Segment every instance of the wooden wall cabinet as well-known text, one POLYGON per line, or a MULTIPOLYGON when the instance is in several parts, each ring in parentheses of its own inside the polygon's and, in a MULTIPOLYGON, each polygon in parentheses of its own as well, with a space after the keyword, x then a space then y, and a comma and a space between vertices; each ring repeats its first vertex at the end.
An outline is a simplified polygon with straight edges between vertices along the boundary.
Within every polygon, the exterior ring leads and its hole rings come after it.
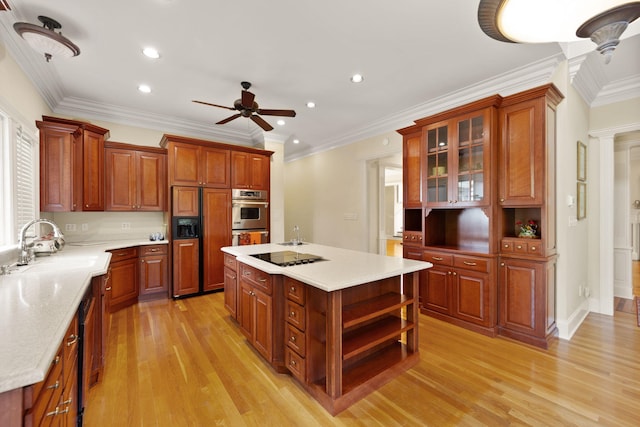
POLYGON ((198 187, 192 187, 174 186, 172 189, 172 211, 171 209, 172 216, 179 216, 196 217, 200 215, 199 206, 200 201, 199 196, 199 191, 198 187))
POLYGON ((164 211, 166 207, 166 166, 167 158, 165 149, 147 148, 118 143, 108 142, 105 150, 106 198, 106 211, 164 211))
POLYGON ((36 125, 40 131, 40 211, 52 212, 89 211, 104 211, 104 142, 109 136, 109 130, 83 122, 43 116, 43 121, 36 121, 36 125))
POLYGON ((231 188, 238 189, 268 190, 270 186, 270 157, 266 155, 237 151, 231 152, 231 188))
POLYGON ((199 269, 199 239, 186 239, 182 240, 173 240, 173 270, 172 293, 174 297, 178 297, 190 294, 198 293, 199 289, 200 276, 199 269))
POLYGON ((408 133, 403 133, 404 129, 399 131, 403 136, 403 200, 405 207, 409 208, 422 207, 422 163, 423 151, 422 132, 413 130, 408 133))
POLYGON ((139 288, 138 285, 138 247, 131 247, 110 251, 112 255, 110 266, 111 295, 109 308, 111 313, 134 304, 138 301, 139 288))
POLYGON ((230 188, 230 175, 231 171, 230 152, 229 148, 216 148, 206 146, 204 141, 169 135, 165 135, 161 142, 161 146, 167 148, 168 152, 169 185, 194 186, 199 186, 217 188, 230 188))
POLYGON ((139 247, 139 300, 146 300, 158 298, 167 298, 169 289, 168 274, 168 262, 167 245, 162 244, 156 245, 144 245, 139 247))

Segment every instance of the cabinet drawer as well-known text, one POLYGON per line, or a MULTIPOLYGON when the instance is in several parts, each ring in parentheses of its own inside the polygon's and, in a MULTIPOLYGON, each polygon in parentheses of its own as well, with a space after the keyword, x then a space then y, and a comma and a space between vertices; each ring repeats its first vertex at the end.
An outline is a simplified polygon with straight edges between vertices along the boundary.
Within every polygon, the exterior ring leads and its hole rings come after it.
POLYGON ((297 304, 304 305, 305 303, 305 285, 302 283, 295 280, 289 278, 285 278, 285 287, 287 291, 287 298, 292 301, 296 302, 297 304))
POLYGON ((477 271, 484 272, 488 272, 489 267, 489 263, 487 259, 476 257, 457 255, 454 258, 454 266, 458 268, 477 271))
POLYGON ((501 243, 501 251, 504 253, 512 253, 534 255, 543 255, 543 243, 541 239, 503 239, 501 243))
POLYGON ((78 346, 79 334, 78 319, 75 315, 67 331, 62 343, 64 362, 63 366, 64 378, 68 378, 71 373, 71 369, 75 365, 78 353, 78 346))
POLYGON ((224 265, 234 271, 238 270, 237 269, 237 264, 236 257, 232 255, 225 253, 224 256, 224 265))
POLYGON ((29 409, 35 402, 41 394, 48 390, 50 394, 55 387, 50 387, 62 378, 61 373, 63 357, 63 350, 61 345, 51 363, 49 370, 45 376, 44 381, 35 384, 26 388, 25 389, 25 409, 29 409))
POLYGON ((289 323, 295 326, 302 331, 306 330, 305 329, 305 311, 303 307, 291 301, 287 301, 286 318, 289 323))
POLYGON ((270 275, 266 273, 252 267, 248 266, 244 264, 240 264, 241 276, 243 280, 246 280, 257 287, 262 290, 269 295, 273 294, 272 293, 272 284, 270 275))
POLYGON ((289 348, 285 348, 285 362, 286 366, 295 378, 296 377, 300 382, 305 382, 306 376, 306 372, 305 359, 300 356, 289 348))
POLYGON ((419 248, 415 248, 404 246, 403 249, 403 257, 409 259, 419 260, 423 260, 423 252, 419 248))
POLYGON ((453 266, 453 255, 449 254, 442 253, 436 252, 425 251, 423 256, 423 260, 429 262, 433 263, 435 265, 444 265, 453 266))
POLYGON ((112 255, 111 260, 112 263, 122 260, 134 258, 138 257, 138 251, 137 247, 129 247, 131 248, 126 248, 109 251, 112 255))
POLYGON ((304 332, 300 331, 295 327, 289 324, 287 324, 285 337, 288 347, 292 349, 298 354, 304 358, 306 351, 305 336, 304 332))
POLYGON ((25 388, 24 390, 25 420, 25 425, 49 425, 52 421, 53 415, 46 416, 47 413, 55 412, 55 409, 59 402, 63 387, 63 375, 62 371, 63 365, 63 345, 61 345, 58 350, 44 381, 25 388))
POLYGON ((152 255, 167 254, 167 245, 163 244, 159 244, 161 245, 143 245, 139 247, 140 254, 138 255, 143 256, 152 255))
POLYGON ((423 241, 423 239, 422 232, 409 231, 405 231, 403 234, 403 240, 404 244, 411 245, 422 245, 423 241))

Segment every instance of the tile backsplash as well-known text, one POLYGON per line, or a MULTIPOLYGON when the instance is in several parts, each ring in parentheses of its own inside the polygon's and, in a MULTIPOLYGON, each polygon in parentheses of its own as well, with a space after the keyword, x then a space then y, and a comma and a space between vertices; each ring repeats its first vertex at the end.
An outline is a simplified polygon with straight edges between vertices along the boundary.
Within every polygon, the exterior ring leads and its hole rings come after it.
POLYGON ((151 233, 161 232, 166 235, 167 228, 163 212, 67 212, 47 214, 61 229, 67 242, 126 240, 136 239, 147 240, 151 233))

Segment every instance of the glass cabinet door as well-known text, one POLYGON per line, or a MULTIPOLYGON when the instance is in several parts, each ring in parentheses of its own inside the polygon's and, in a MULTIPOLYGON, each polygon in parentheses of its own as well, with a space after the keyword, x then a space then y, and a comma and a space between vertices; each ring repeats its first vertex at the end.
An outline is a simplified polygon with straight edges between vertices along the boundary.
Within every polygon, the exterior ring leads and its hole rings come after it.
POLYGON ((485 141, 484 128, 484 118, 482 114, 478 116, 466 118, 457 122, 457 149, 458 153, 457 188, 457 202, 462 203, 477 202, 481 202, 485 199, 484 188, 484 145, 485 141))
POLYGON ((449 199, 448 178, 449 180, 449 168, 448 164, 449 158, 449 139, 448 125, 444 125, 426 130, 426 144, 427 148, 426 163, 426 200, 427 204, 440 203, 448 203, 449 199))

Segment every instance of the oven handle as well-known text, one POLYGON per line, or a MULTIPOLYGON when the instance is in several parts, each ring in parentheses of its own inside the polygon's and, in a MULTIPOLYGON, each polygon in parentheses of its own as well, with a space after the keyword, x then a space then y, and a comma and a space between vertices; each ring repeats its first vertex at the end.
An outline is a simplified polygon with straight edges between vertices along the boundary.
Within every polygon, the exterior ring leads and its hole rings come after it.
POLYGON ((267 236, 269 235, 269 231, 247 230, 233 230, 232 232, 232 236, 236 236, 241 234, 250 233, 254 233, 259 232, 259 233, 264 235, 267 236))
POLYGON ((268 208, 268 202, 262 202, 242 201, 236 201, 232 202, 232 207, 247 207, 264 206, 264 208, 268 208))

